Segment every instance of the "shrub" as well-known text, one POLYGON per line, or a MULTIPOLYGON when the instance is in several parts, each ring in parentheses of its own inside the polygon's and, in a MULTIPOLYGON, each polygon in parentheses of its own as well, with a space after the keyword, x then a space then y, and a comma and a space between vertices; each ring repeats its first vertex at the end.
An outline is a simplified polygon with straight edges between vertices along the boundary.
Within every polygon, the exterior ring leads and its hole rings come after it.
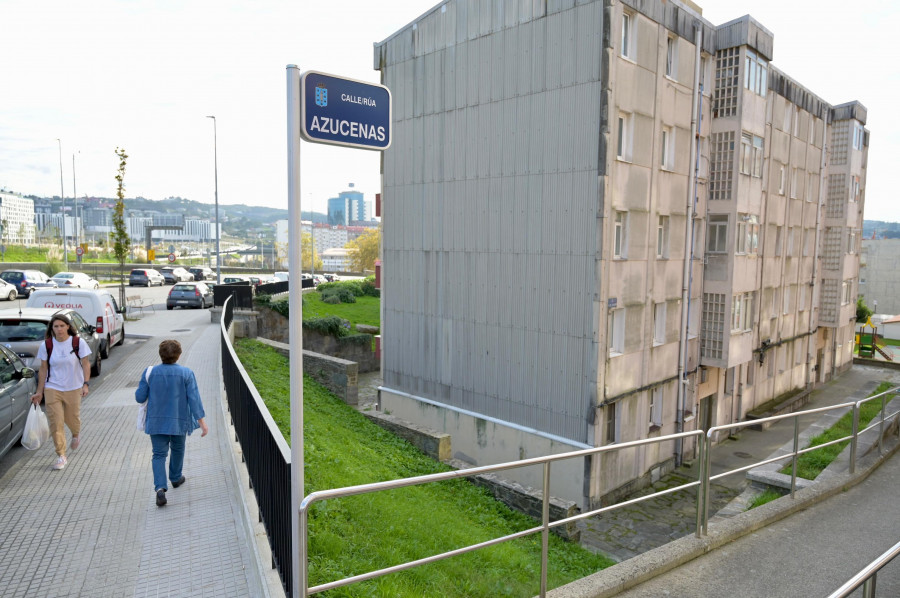
POLYGON ((350 322, 336 316, 329 316, 322 318, 316 318, 303 321, 303 328, 340 338, 350 334, 350 322))
POLYGON ((375 288, 375 281, 374 276, 369 276, 360 284, 363 295, 368 296, 376 297, 380 297, 380 289, 375 288))
POLYGON ((322 302, 329 304, 340 304, 342 299, 336 294, 329 294, 331 295, 326 295, 322 297, 322 302))
POLYGON ((354 288, 343 283, 335 283, 339 286, 333 286, 321 291, 322 295, 322 300, 327 303, 333 304, 338 302, 343 303, 356 303, 356 296, 362 296, 360 290, 360 294, 354 293, 354 288), (329 300, 334 297, 337 297, 339 301, 329 300))

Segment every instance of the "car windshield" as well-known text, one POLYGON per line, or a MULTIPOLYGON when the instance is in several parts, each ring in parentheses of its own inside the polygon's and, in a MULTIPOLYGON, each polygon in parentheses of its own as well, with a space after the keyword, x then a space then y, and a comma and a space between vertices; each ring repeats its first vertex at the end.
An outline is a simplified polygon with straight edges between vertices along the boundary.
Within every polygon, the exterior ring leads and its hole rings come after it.
POLYGON ((15 319, 9 320, 0 320, 0 342, 38 341, 45 338, 47 330, 47 323, 39 321, 31 321, 15 319))
POLYGON ((22 277, 21 273, 13 272, 5 272, 0 274, 0 278, 7 281, 12 282, 20 281, 22 277))
POLYGON ((75 276, 75 275, 71 273, 58 273, 52 277, 54 278, 67 279, 76 277, 75 276))
POLYGON ((172 290, 175 291, 189 292, 193 292, 196 287, 194 285, 184 284, 176 284, 172 290))
POLYGON ((145 275, 145 272, 142 270, 133 270, 131 273, 131 275, 145 275))

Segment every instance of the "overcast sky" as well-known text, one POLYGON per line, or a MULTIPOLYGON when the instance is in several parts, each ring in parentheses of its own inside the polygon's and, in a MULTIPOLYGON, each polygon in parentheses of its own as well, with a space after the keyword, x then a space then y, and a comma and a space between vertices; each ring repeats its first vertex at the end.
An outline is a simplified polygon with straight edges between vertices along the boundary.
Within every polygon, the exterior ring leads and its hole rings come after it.
MULTIPOLYGON (((175 195, 211 204, 214 197, 213 156, 213 121, 205 115, 217 116, 219 201, 223 204, 243 203, 287 208, 286 183, 285 68, 287 64, 374 82, 380 78, 373 65, 373 46, 439 3, 434 0, 217 1, 179 0, 106 0, 68 1, 0 0, 0 186, 20 193, 51 196, 60 194, 60 159, 57 139, 61 139, 64 194, 73 196, 73 153, 77 195, 115 196, 116 147, 124 147, 129 155, 125 195, 160 199, 175 195)), ((900 222, 900 202, 894 201, 888 188, 889 156, 900 154, 900 115, 893 100, 900 85, 897 62, 891 58, 900 3, 890 0, 837 1, 711 0, 699 3, 707 20, 717 25, 749 13, 775 35, 773 64, 831 105, 857 99, 868 108, 871 140, 865 217, 900 222)), ((380 188, 378 153, 304 143, 302 149, 302 208, 326 211, 326 200, 354 183, 369 201, 380 188)))

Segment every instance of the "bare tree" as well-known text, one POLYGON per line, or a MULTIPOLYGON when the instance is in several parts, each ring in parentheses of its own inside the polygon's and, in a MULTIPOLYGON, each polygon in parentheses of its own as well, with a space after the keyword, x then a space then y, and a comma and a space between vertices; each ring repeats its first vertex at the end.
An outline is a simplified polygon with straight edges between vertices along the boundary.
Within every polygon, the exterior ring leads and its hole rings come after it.
POLYGON ((119 297, 120 305, 124 305, 126 301, 125 297, 124 276, 124 266, 130 244, 130 239, 127 233, 124 216, 124 180, 127 156, 124 149, 116 148, 115 152, 119 159, 119 165, 116 177, 117 183, 117 198, 113 218, 113 242, 114 254, 120 265, 120 286, 119 297))

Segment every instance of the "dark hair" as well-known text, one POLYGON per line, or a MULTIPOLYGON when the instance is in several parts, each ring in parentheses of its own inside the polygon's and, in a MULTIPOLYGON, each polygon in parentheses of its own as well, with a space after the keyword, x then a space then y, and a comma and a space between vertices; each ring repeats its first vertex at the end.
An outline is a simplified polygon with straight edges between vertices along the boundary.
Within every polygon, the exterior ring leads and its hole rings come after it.
POLYGON ((67 325, 69 336, 73 337, 77 335, 77 331, 69 318, 63 314, 57 313, 52 316, 49 322, 45 338, 54 338, 53 325, 55 321, 61 321, 67 325))
POLYGON ((182 353, 182 348, 179 341, 170 339, 162 341, 159 346, 159 354, 161 359, 164 364, 175 364, 182 353))

